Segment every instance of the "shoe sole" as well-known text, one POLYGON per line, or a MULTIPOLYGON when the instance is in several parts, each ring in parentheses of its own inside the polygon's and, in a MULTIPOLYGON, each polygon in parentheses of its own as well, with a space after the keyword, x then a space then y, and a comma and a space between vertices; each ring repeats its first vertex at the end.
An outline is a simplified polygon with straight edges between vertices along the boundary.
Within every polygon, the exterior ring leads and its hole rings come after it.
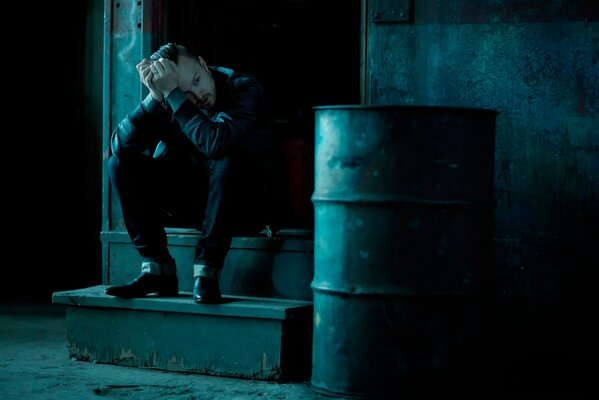
POLYGON ((197 304, 221 304, 222 302, 222 298, 218 298, 220 299, 194 299, 194 302, 197 304))
POLYGON ((178 290, 176 291, 161 291, 157 292, 157 295, 161 297, 178 297, 179 293, 178 290))
POLYGON ((110 296, 122 298, 141 298, 145 297, 150 294, 155 293, 160 297, 178 297, 179 293, 177 289, 176 291, 163 291, 151 292, 143 294, 144 293, 134 294, 118 293, 112 293, 107 291, 104 293, 110 296))

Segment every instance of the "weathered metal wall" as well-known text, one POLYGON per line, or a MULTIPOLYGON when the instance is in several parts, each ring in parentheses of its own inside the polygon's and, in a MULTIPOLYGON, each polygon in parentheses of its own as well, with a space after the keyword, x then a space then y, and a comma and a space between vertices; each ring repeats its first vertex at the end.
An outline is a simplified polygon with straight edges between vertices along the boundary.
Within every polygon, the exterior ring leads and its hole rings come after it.
POLYGON ((500 112, 497 119, 495 196, 495 254, 494 283, 496 307, 491 311, 496 322, 492 327, 494 344, 503 369, 502 387, 524 388, 535 383, 518 381, 517 373, 530 369, 549 382, 553 374, 565 374, 561 361, 573 361, 568 368, 576 368, 598 347, 589 319, 594 270, 599 263, 595 246, 598 236, 599 191, 599 4, 595 1, 574 1, 420 0, 410 1, 364 0, 363 41, 363 90, 365 101, 371 104, 408 104, 491 108, 500 112))
MULTIPOLYGON (((118 199, 112 195, 107 174, 107 165, 110 154, 110 136, 115 127, 141 100, 148 93, 140 81, 135 67, 137 63, 150 54, 158 42, 160 33, 162 13, 162 0, 104 0, 104 29, 103 100, 103 166, 102 231, 124 231, 125 227, 118 199)), ((102 245, 102 281, 108 283, 110 242, 104 241, 102 245)))

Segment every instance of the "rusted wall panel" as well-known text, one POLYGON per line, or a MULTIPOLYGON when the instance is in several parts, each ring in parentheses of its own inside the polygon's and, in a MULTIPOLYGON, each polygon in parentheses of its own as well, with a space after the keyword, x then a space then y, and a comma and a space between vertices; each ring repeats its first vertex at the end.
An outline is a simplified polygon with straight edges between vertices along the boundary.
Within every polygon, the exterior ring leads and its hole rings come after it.
MULTIPOLYGON (((102 228, 104 232, 125 230, 120 204, 117 198, 112 194, 107 173, 107 164, 111 155, 110 144, 111 133, 119 122, 132 110, 136 107, 147 92, 140 81, 135 66, 142 59, 148 56, 158 41, 161 19, 162 0, 104 0, 103 99, 103 146, 102 150, 103 162, 102 228)), ((102 281, 108 284, 110 265, 110 243, 102 242, 102 281)))
POLYGON ((374 54, 381 54, 380 60, 370 62, 370 101, 375 104, 389 103, 464 106, 492 108, 499 111, 496 160, 497 237, 538 237, 552 239, 589 229, 588 215, 590 203, 597 195, 597 150, 599 146, 597 110, 599 106, 598 84, 599 80, 596 63, 599 28, 597 24, 575 23, 571 24, 496 25, 465 25, 385 26, 372 31, 371 44, 374 54))
MULTIPOLYGON (((495 246, 494 291, 498 308, 491 311, 503 316, 497 321, 515 329, 501 329, 504 354, 560 353, 561 357, 549 357, 552 362, 522 368, 548 372, 543 379, 556 385, 550 374, 566 374, 559 363, 565 360, 578 360, 598 350, 588 318, 596 266, 599 262, 595 242, 599 234, 599 25, 599 3, 590 1, 452 1, 418 0, 412 2, 413 21, 409 22, 380 24, 368 21, 364 24, 366 57, 363 75, 367 103, 480 107, 499 110, 497 121, 495 180, 495 246)), ((377 2, 365 0, 369 10, 377 2)), ((508 374, 518 369, 505 367, 508 374)))
POLYGON ((415 0, 414 14, 418 23, 448 24, 507 23, 556 22, 589 21, 599 21, 599 11, 594 0, 580 0, 574 1, 558 0, 450 0, 415 0))

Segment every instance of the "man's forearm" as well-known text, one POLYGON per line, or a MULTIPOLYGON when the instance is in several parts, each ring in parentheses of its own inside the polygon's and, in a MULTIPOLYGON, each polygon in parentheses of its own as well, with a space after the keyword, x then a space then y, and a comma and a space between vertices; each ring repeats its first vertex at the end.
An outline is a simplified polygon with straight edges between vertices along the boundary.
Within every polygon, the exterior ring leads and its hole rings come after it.
POLYGON ((173 120, 179 123, 182 131, 192 144, 208 157, 217 158, 226 153, 247 131, 249 126, 256 120, 257 116, 260 92, 255 87, 248 87, 237 92, 236 97, 229 101, 228 105, 218 112, 214 113, 209 117, 189 101, 184 93, 178 88, 172 91, 166 99, 172 111, 173 120))
POLYGON ((164 111, 166 108, 165 102, 163 100, 162 102, 157 100, 153 97, 151 93, 150 92, 142 102, 141 105, 146 113, 151 114, 158 113, 164 111))
POLYGON ((149 94, 138 107, 137 107, 126 117, 118 124, 113 134, 111 145, 113 153, 118 155, 124 151, 144 151, 149 149, 156 145, 158 141, 158 134, 159 130, 168 128, 161 123, 168 120, 162 120, 167 113, 163 104, 157 101, 149 94))

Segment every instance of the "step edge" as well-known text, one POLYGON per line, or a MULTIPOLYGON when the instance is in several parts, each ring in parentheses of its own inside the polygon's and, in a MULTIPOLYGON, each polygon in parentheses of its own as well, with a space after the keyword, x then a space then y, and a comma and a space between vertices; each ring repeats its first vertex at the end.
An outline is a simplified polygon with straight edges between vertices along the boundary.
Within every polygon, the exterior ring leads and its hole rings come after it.
POLYGON ((52 294, 52 303, 70 306, 115 309, 124 309, 157 312, 168 312, 226 317, 249 318, 288 320, 303 317, 313 309, 313 303, 308 301, 264 298, 244 296, 222 295, 226 299, 238 300, 218 305, 206 305, 193 303, 190 292, 180 292, 180 296, 176 298, 156 297, 149 296, 144 298, 124 299, 108 296, 103 293, 107 285, 100 285, 86 288, 57 292, 52 294), (186 302, 180 302, 184 297, 186 302))

